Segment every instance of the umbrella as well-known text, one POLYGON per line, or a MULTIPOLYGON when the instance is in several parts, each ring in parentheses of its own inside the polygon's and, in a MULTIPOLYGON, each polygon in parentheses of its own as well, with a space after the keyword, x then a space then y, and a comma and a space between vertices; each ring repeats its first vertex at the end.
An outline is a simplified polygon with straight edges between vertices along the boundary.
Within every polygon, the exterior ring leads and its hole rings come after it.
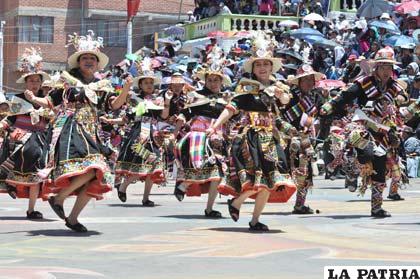
POLYGON ((180 36, 184 34, 185 33, 185 29, 181 26, 175 25, 164 29, 165 34, 169 35, 180 36))
POLYGON ((401 33, 399 29, 392 21, 391 21, 376 20, 372 21, 367 25, 379 28, 383 28, 393 33, 401 34, 399 33, 401 33))
POLYGON ((307 15, 302 19, 305 21, 325 21, 325 19, 320 15, 316 13, 311 13, 307 15))
POLYGON ((416 11, 420 10, 420 1, 409 1, 400 4, 395 7, 395 11, 398 13, 404 14, 408 14, 412 12, 418 12, 416 11))
POLYGON ((317 82, 316 83, 315 87, 320 88, 326 89, 335 88, 340 88, 346 86, 346 84, 342 81, 338 80, 324 79, 326 80, 321 80, 317 82))
POLYGON ((235 33, 234 36, 234 37, 239 38, 248 38, 252 36, 252 34, 248 31, 239 31, 235 33))
POLYGON ((368 0, 362 4, 358 9, 357 14, 357 16, 361 17, 370 18, 374 18, 382 15, 382 13, 391 11, 393 6, 389 4, 388 1, 380 0, 368 0))
MULTIPOLYGON (((302 61, 303 62, 304 60, 302 56, 298 53, 294 51, 290 50, 279 50, 275 53, 277 54, 281 54, 288 55, 297 59, 298 60, 302 61)), ((318 38, 320 37, 316 36, 314 37, 318 38)))
POLYGON ((160 43, 167 43, 175 46, 179 43, 178 42, 173 40, 169 38, 162 38, 157 40, 159 44, 160 43))
POLYGON ((296 38, 303 39, 304 37, 311 36, 315 36, 324 37, 324 35, 320 32, 317 30, 310 28, 301 28, 296 30, 295 30, 291 32, 290 31, 290 35, 296 38))
POLYGON ((333 49, 337 46, 340 45, 334 41, 323 38, 316 37, 310 36, 312 39, 316 39, 311 43, 313 46, 317 46, 319 47, 333 49))
POLYGON ((207 36, 212 38, 215 37, 227 37, 230 35, 226 32, 218 31, 211 31, 213 32, 209 32, 207 35, 207 36))
POLYGON ((386 38, 383 42, 384 45, 386 45, 394 47, 399 47, 403 45, 411 44, 415 44, 415 41, 413 37, 411 37, 403 35, 395 35, 388 38, 386 38))
POLYGON ((283 20, 285 21, 281 21, 279 25, 279 26, 292 28, 293 27, 299 27, 299 25, 296 21, 290 20, 283 20))

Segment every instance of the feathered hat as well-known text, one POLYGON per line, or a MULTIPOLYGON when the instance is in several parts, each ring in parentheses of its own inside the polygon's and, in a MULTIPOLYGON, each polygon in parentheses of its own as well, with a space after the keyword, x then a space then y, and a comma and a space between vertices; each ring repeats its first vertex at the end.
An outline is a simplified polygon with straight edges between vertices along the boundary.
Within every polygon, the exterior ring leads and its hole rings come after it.
POLYGON ((267 34, 262 31, 257 32, 252 42, 252 48, 251 50, 252 56, 245 61, 243 65, 244 72, 252 73, 253 63, 258 60, 270 60, 273 66, 272 72, 273 74, 280 70, 282 66, 280 59, 273 57, 273 51, 277 43, 271 39, 267 34))
POLYGON ((85 36, 80 36, 76 33, 69 35, 69 40, 66 46, 68 48, 71 44, 77 51, 68 58, 68 63, 70 68, 78 68, 78 60, 81 55, 86 54, 91 54, 95 55, 98 59, 98 65, 99 69, 104 69, 109 61, 109 57, 100 51, 103 46, 103 38, 98 36, 95 40, 95 35, 92 30, 88 30, 88 34, 85 36))
POLYGON ((152 59, 149 57, 144 57, 137 65, 139 76, 138 76, 133 80, 133 84, 136 89, 139 85, 139 81, 143 79, 149 78, 154 80, 154 84, 156 85, 160 83, 160 79, 155 73, 153 70, 152 59))
POLYGON ((205 81, 205 78, 210 75, 216 75, 221 77, 225 86, 229 86, 231 85, 231 81, 228 75, 226 75, 223 71, 224 66, 227 62, 223 55, 223 51, 220 47, 216 46, 215 45, 212 50, 207 56, 207 63, 206 67, 198 71, 195 75, 197 77, 201 80, 205 81))
POLYGON ((20 60, 21 64, 18 70, 24 74, 15 82, 20 84, 25 83, 25 79, 30 76, 35 75, 39 75, 41 76, 43 81, 51 79, 50 78, 50 76, 46 73, 42 71, 42 59, 43 61, 42 55, 39 49, 38 50, 34 48, 26 48, 20 60))

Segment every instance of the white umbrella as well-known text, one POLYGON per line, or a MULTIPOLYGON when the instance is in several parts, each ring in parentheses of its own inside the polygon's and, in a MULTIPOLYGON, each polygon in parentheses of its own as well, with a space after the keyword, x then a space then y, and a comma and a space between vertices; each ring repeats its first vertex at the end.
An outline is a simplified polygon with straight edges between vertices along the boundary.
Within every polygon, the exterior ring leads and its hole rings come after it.
POLYGON ((316 13, 311 13, 307 15, 302 19, 305 21, 325 21, 324 17, 323 17, 320 15, 316 13))
POLYGON ((283 20, 285 21, 281 21, 279 25, 279 26, 286 27, 299 27, 299 25, 296 21, 290 20, 283 20))

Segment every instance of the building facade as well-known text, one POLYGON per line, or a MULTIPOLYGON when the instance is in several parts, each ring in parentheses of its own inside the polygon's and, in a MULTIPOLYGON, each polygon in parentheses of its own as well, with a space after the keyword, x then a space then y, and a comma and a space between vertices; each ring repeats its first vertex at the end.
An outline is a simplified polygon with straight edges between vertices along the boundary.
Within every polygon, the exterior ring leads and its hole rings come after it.
MULTIPOLYGON (((67 57, 75 50, 65 47, 69 34, 78 33, 84 34, 88 30, 92 30, 99 36, 103 37, 105 46, 104 51, 110 58, 111 64, 121 61, 126 53, 126 25, 127 5, 125 0, 0 0, 0 19, 6 22, 4 29, 4 91, 9 92, 19 89, 15 83, 19 75, 17 71, 19 63, 19 58, 25 49, 29 47, 35 47, 41 50, 44 60, 43 66, 46 71, 64 70, 67 66, 67 57)), ((134 19, 133 30, 133 51, 145 45, 150 47, 153 43, 153 34, 165 27, 178 22, 180 17, 185 19, 187 11, 194 9, 194 0, 142 0, 139 11, 134 19)))

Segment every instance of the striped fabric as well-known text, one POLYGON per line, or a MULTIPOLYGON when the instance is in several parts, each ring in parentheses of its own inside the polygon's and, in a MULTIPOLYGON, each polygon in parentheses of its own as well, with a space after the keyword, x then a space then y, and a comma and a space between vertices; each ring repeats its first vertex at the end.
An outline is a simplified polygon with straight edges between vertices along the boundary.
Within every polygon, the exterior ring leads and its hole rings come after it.
POLYGON ((311 116, 315 114, 317 110, 314 104, 309 96, 303 96, 298 103, 287 110, 285 114, 286 119, 290 122, 293 122, 298 119, 305 113, 311 116))
POLYGON ((27 115, 18 115, 17 117, 16 115, 16 120, 14 124, 15 127, 18 128, 25 130, 32 131, 41 131, 45 130, 47 123, 43 120, 39 121, 37 124, 33 125, 31 121, 31 117, 27 115))
POLYGON ((191 132, 190 135, 190 145, 189 147, 190 157, 192 165, 195 169, 199 169, 203 166, 204 162, 205 147, 206 141, 206 134, 203 132, 191 132))

